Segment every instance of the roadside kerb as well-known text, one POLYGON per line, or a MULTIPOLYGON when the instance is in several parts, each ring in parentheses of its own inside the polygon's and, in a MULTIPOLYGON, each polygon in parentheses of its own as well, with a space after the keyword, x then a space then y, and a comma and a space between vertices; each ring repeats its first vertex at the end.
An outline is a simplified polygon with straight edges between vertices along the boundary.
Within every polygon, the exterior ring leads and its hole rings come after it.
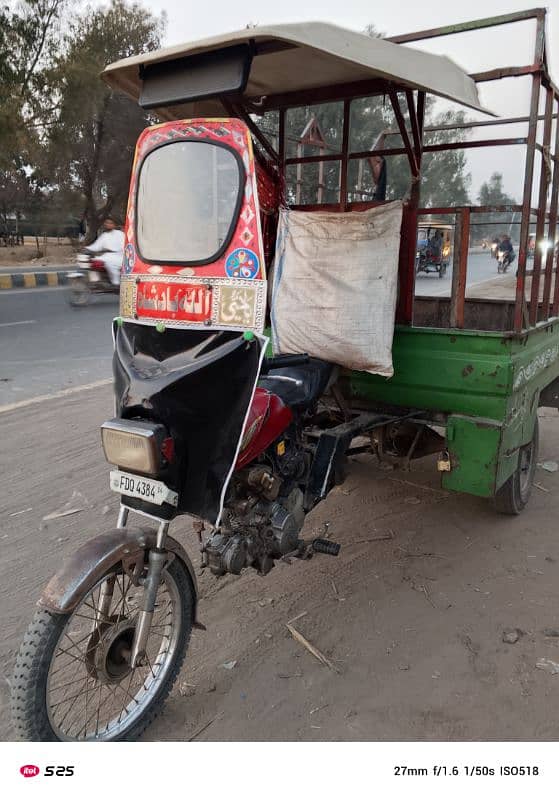
POLYGON ((0 273, 0 290, 4 290, 28 288, 53 287, 67 285, 69 270, 60 270, 56 271, 40 271, 13 273, 0 273))

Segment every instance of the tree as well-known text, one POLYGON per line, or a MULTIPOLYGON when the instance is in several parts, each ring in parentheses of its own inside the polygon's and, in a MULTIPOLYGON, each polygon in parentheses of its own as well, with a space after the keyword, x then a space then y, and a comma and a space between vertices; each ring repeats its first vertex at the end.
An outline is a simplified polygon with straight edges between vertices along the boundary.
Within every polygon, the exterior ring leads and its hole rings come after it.
POLYGON ((95 237, 101 221, 109 212, 123 218, 135 145, 139 133, 152 122, 151 118, 133 102, 119 93, 114 92, 100 80, 99 74, 108 63, 157 48, 165 25, 165 16, 157 17, 138 4, 128 4, 122 0, 114 0, 108 8, 89 8, 72 23, 64 41, 64 52, 55 64, 52 75, 58 105, 56 123, 49 130, 45 169, 60 201, 65 198, 69 205, 85 217, 89 240, 95 237))
POLYGON ((32 165, 40 148, 40 130, 50 114, 50 96, 46 86, 46 73, 53 54, 60 40, 59 24, 65 8, 66 0, 23 0, 16 5, 12 4, 0 7, 0 213, 4 226, 8 227, 8 218, 19 216, 29 197, 36 189, 32 165))
MULTIPOLYGON (((490 212, 477 215, 476 238, 492 238, 508 230, 515 221, 516 212, 490 212)), ((515 205, 517 201, 503 190, 503 175, 495 171, 487 182, 482 183, 478 196, 478 203, 482 206, 492 206, 515 205)))
POLYGON ((513 204, 517 201, 503 191, 503 175, 495 171, 490 177, 489 181, 484 182, 481 186, 479 191, 478 198, 479 205, 485 206, 492 205, 498 205, 513 204))
POLYGON ((35 129, 37 122, 43 121, 49 107, 49 96, 45 89, 45 76, 50 60, 60 41, 60 23, 66 4, 66 0, 23 0, 14 6, 4 6, 0 11, 0 159, 11 160, 16 150, 27 144, 25 140, 26 134, 35 129))

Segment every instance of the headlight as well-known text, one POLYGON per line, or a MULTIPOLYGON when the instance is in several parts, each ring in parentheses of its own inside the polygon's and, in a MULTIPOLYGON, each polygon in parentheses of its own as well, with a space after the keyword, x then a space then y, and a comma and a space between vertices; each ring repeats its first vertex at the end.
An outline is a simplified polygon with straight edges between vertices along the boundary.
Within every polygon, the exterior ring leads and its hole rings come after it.
POLYGON ((162 459, 161 454, 166 435, 165 427, 161 424, 132 420, 113 419, 104 423, 101 428, 101 436, 104 453, 108 462, 132 471, 152 475, 158 475, 162 459))

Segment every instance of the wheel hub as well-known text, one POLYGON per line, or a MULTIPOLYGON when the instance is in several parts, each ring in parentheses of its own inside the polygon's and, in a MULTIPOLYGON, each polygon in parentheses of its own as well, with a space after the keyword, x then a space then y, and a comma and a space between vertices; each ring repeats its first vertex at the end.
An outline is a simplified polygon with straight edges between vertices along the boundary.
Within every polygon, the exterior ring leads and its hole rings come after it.
POLYGON ((132 670, 130 663, 130 657, 135 629, 135 622, 125 619, 120 622, 110 626, 100 633, 99 638, 92 655, 91 663, 97 679, 103 683, 108 684, 120 683, 132 670))

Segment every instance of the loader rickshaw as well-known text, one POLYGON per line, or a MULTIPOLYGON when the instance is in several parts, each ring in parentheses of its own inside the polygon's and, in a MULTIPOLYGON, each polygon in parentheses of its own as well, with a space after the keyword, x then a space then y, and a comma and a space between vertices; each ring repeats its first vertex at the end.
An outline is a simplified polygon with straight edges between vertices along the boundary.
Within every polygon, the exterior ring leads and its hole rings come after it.
POLYGON ((433 221, 418 225, 416 261, 416 275, 434 273, 441 279, 445 276, 450 263, 451 249, 451 238, 453 230, 453 225, 433 221))
POLYGON ((434 453, 443 488, 494 500, 498 511, 518 515, 529 500, 537 458, 539 405, 559 406, 559 285, 554 250, 535 252, 531 279, 526 278, 527 241, 531 225, 554 241, 557 222, 559 125, 551 136, 559 95, 547 71, 543 9, 479 21, 480 29, 527 21, 536 26, 536 49, 530 65, 469 75, 447 58, 408 47, 408 43, 476 29, 473 22, 382 40, 318 22, 258 27, 125 59, 106 68, 102 78, 162 119, 139 137, 131 178, 119 312, 114 322, 115 414, 101 427, 102 446, 111 468, 109 480, 121 503, 116 527, 78 548, 45 588, 19 654, 11 683, 13 724, 19 737, 29 740, 110 741, 137 738, 159 712, 181 670, 192 628, 204 628, 198 612, 195 567, 169 527, 177 515, 189 515, 200 542, 202 568, 220 577, 250 568, 265 576, 279 559, 334 557, 340 547, 330 540, 304 538, 304 518, 342 480, 346 456, 366 451, 405 468, 413 459, 434 453), (459 148, 518 145, 519 139, 425 141, 426 95, 474 109, 471 130, 488 123, 477 85, 527 75, 532 87, 526 134, 525 190, 522 205, 502 207, 421 205, 422 164, 426 155, 459 148), (520 247, 513 296, 478 300, 467 291, 469 239, 477 214, 520 213, 520 247), (415 296, 417 229, 423 218, 454 219, 451 296, 415 296), (362 129, 375 102, 390 105, 400 135, 371 150, 379 131, 362 129), (409 179, 404 196, 394 196, 393 156, 404 160, 409 179), (554 157, 535 170, 537 148, 554 157), (320 121, 320 104, 326 104, 331 126, 320 121), (387 183, 385 200, 379 200, 375 182, 387 183), (530 207, 536 178, 538 207, 530 207), (540 97, 546 110, 539 125, 540 97), (340 135, 329 136, 335 121, 340 135))

